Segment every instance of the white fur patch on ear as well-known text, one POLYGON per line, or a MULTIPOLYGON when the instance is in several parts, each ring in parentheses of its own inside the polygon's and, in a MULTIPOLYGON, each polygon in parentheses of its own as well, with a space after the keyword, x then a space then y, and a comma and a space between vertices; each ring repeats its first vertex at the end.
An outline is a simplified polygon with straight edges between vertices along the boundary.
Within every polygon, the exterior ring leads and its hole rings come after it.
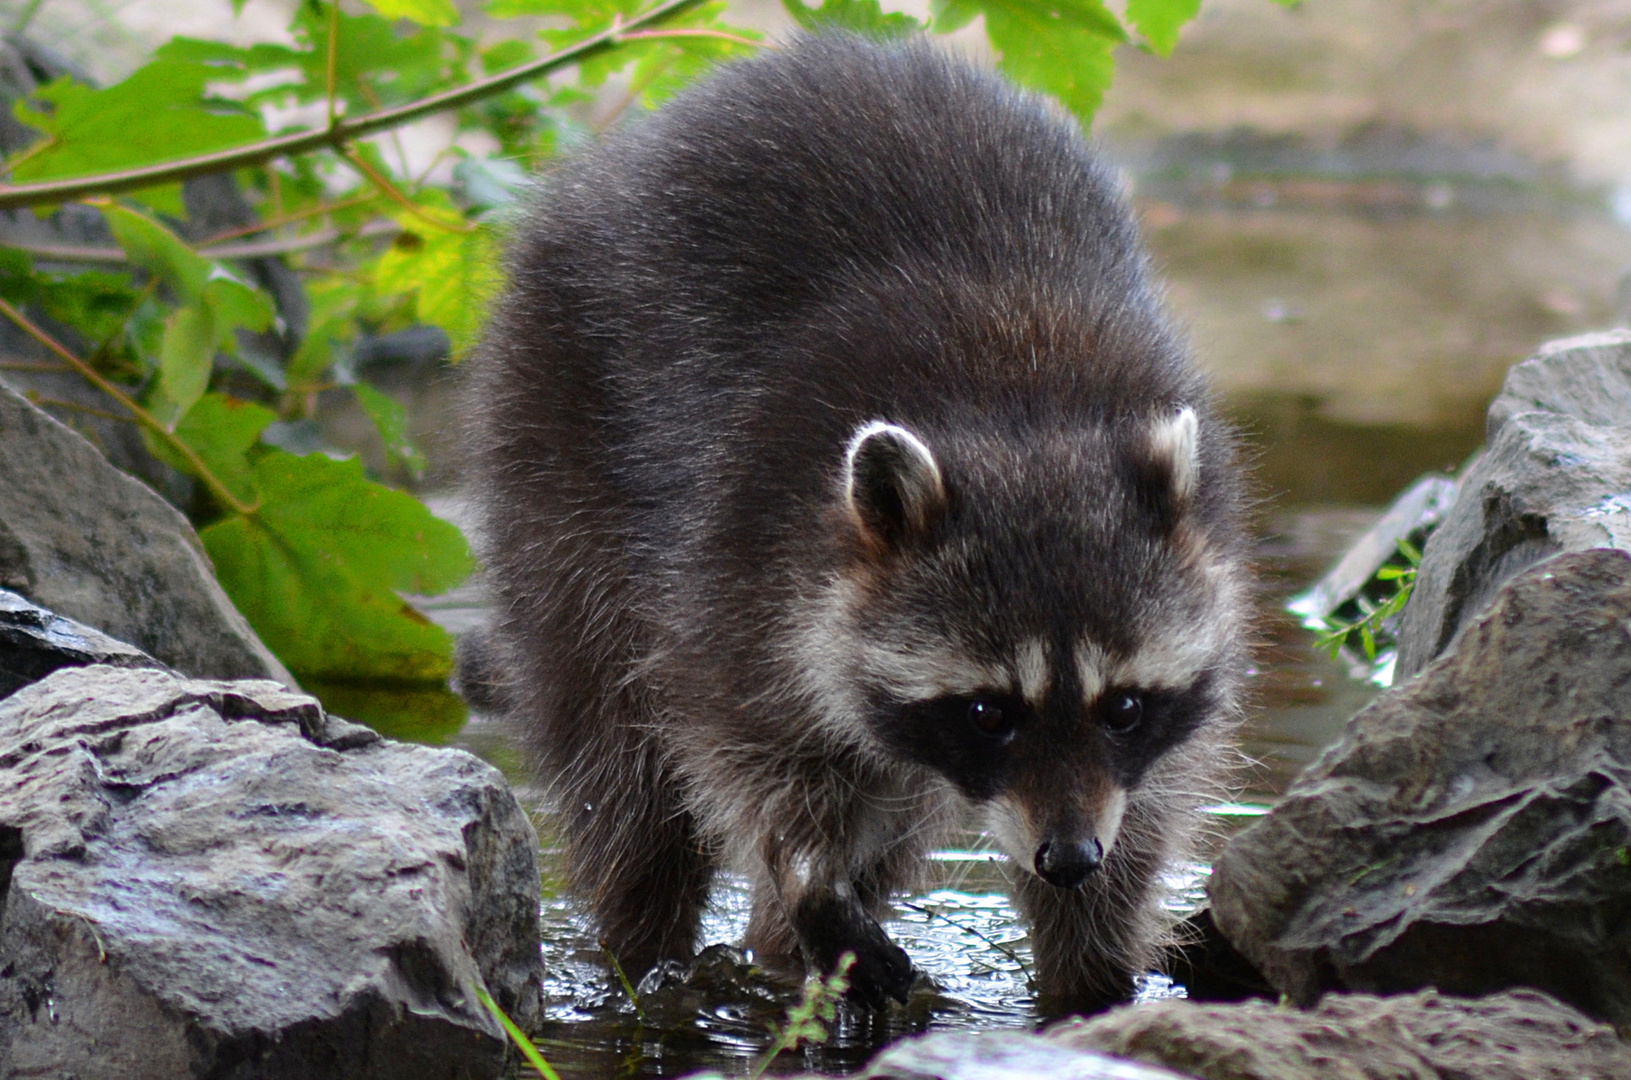
POLYGON ((1151 427, 1150 444, 1153 455, 1170 471, 1173 497, 1180 502, 1189 499, 1193 493, 1198 479, 1198 424, 1194 409, 1185 406, 1172 416, 1158 418, 1151 427))
POLYGON ((907 533, 923 527, 946 499, 940 469, 930 449, 914 434, 902 426, 874 420, 858 428, 846 448, 844 493, 846 504, 864 528, 886 540, 897 540, 907 533))

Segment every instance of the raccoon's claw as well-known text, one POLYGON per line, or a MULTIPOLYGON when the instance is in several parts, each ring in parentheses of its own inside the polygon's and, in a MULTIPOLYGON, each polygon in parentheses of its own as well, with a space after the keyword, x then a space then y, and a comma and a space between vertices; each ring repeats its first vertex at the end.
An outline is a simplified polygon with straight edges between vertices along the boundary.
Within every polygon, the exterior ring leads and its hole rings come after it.
POLYGON ((829 894, 807 897, 799 904, 797 922, 805 959, 824 974, 833 972, 844 952, 854 953, 855 961, 848 973, 850 987, 847 996, 874 1009, 882 1009, 889 997, 905 1005, 915 971, 906 952, 892 942, 873 918, 857 900, 829 894))

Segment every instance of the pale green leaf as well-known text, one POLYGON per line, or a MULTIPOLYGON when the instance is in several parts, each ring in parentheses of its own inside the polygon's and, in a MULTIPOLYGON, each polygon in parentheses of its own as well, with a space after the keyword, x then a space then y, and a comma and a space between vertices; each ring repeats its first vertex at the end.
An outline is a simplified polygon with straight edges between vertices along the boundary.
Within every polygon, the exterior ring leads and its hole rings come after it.
POLYGON ((404 18, 422 25, 440 27, 450 26, 458 22, 458 12, 451 0, 365 0, 369 5, 387 18, 404 18))
POLYGON ((219 337, 212 309, 205 305, 179 307, 168 318, 160 348, 159 378, 157 392, 153 401, 154 411, 167 425, 184 414, 203 396, 210 380, 219 337))
POLYGON ((359 382, 352 385, 355 397, 375 428, 389 456, 401 464, 414 481, 420 478, 428 464, 424 456, 413 444, 409 436, 406 411, 401 404, 366 383, 359 382))
POLYGON ((212 277, 213 268, 210 262, 195 252, 169 229, 136 210, 109 202, 101 207, 103 215, 114 236, 133 264, 155 275, 172 288, 184 304, 196 304, 202 301, 204 289, 212 277))
POLYGON ((1176 45, 1182 25, 1194 19, 1199 10, 1200 0, 1127 0, 1126 18, 1140 33, 1153 51, 1161 55, 1168 55, 1176 45))
POLYGON ((454 358, 462 356, 476 341, 488 303, 496 293, 500 282, 497 244, 486 227, 462 232, 463 219, 447 205, 441 192, 427 193, 420 215, 402 212, 396 216, 404 231, 374 267, 374 285, 383 293, 413 293, 419 320, 441 327, 448 335, 454 358), (426 216, 449 225, 446 229, 426 222, 426 216))

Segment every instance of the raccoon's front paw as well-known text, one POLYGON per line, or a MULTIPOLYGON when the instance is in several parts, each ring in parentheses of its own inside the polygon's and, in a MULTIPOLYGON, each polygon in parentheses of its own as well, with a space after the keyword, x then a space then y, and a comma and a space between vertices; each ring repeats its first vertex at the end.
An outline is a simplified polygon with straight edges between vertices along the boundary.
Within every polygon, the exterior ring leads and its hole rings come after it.
POLYGON ((905 1005, 914 974, 910 959, 904 950, 894 944, 858 900, 828 892, 806 897, 798 906, 796 920, 801 947, 807 962, 825 974, 833 972, 843 952, 852 952, 856 959, 849 971, 850 989, 847 996, 875 1009, 883 1008, 886 998, 893 998, 905 1005))

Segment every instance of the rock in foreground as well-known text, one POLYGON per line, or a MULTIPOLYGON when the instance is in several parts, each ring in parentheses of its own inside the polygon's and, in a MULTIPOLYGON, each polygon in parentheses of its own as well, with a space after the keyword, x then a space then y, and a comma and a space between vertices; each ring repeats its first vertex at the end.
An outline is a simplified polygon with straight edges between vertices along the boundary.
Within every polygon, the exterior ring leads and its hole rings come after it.
POLYGON ((1508 371, 1502 391, 1488 410, 1485 452, 1460 480, 1456 501, 1426 546, 1417 584, 1400 620, 1396 682, 1412 676, 1441 654, 1491 599, 1504 581, 1528 566, 1560 552, 1609 547, 1631 550, 1631 331, 1619 330, 1553 342, 1508 371))
POLYGON ((530 825, 497 771, 465 753, 391 743, 362 728, 326 717, 315 701, 270 682, 202 682, 164 671, 95 666, 63 668, 0 703, 0 1075, 93 1078, 472 1078, 498 1075, 507 1052, 503 1034, 474 996, 482 986, 523 1023, 536 1014, 538 965, 536 841, 530 825))
POLYGON ((1099 1050, 1186 1071, 1205 1080, 1584 1080, 1631 1079, 1631 1052, 1611 1030, 1535 990, 1515 990, 1476 1000, 1449 998, 1430 991, 1408 996, 1328 995, 1313 1010, 1284 1009, 1264 1002, 1208 1006, 1173 1000, 1147 1003, 1055 1027, 1047 1036, 1063 1045, 1099 1050))
POLYGON ((1305 1006, 1331 988, 1390 993, 1428 988, 1474 997, 1512 986, 1536 986, 1616 1026, 1631 1025, 1631 634, 1631 555, 1601 548, 1557 557, 1514 578, 1455 648, 1411 682, 1386 692, 1350 721, 1342 738, 1300 776, 1272 812, 1231 840, 1216 864, 1210 887, 1216 924, 1279 990, 1305 1006))

